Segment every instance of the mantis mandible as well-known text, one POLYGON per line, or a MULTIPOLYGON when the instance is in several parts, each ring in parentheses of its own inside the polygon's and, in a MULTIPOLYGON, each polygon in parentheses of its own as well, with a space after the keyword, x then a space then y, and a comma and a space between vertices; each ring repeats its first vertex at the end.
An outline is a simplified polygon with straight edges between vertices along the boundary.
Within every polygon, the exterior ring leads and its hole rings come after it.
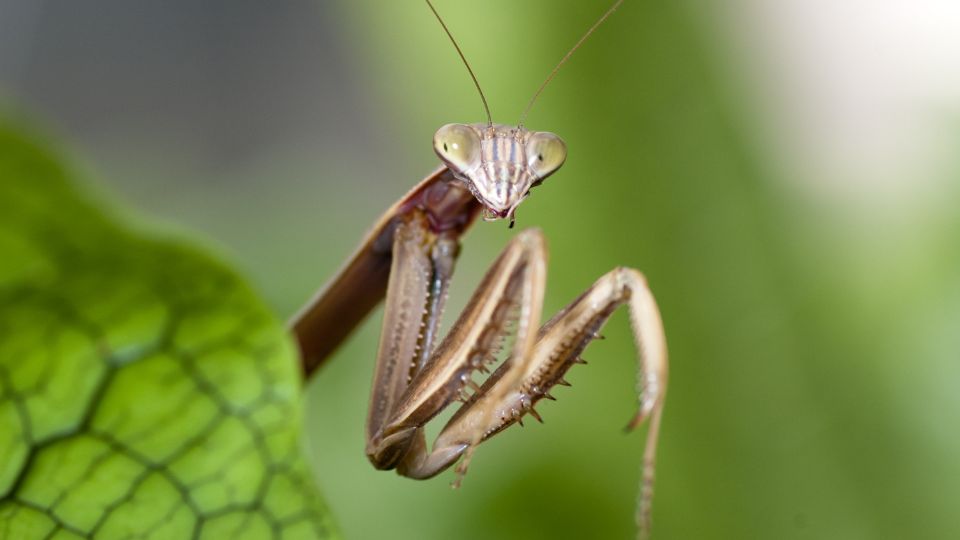
POLYGON ((540 320, 545 286, 547 253, 542 232, 532 228, 519 233, 494 262, 448 333, 441 339, 437 330, 463 235, 481 213, 485 221, 508 219, 512 228, 516 207, 565 162, 566 146, 556 134, 525 129, 522 121, 539 95, 570 56, 624 0, 617 0, 560 61, 532 98, 516 126, 494 123, 477 79, 445 23, 428 0, 428 4, 461 57, 482 99, 487 116, 487 123, 445 125, 435 133, 433 145, 442 165, 390 207, 376 222, 348 262, 292 320, 307 377, 321 365, 375 305, 385 298, 385 309, 366 427, 366 454, 376 469, 394 469, 404 477, 430 479, 460 460, 454 485, 459 485, 476 446, 528 415, 541 420, 534 407, 557 385, 565 385, 564 375, 573 364, 584 363, 579 357, 617 307, 627 304, 638 351, 638 411, 627 427, 633 429, 649 418, 650 424, 642 460, 641 485, 636 517, 641 538, 649 532, 656 448, 667 382, 666 342, 658 308, 641 272, 621 266, 606 274, 541 327, 540 320), (454 401, 463 402, 429 448, 423 426, 454 401), (488 373, 510 333, 514 339, 509 355, 480 385, 472 379, 477 372, 488 373))

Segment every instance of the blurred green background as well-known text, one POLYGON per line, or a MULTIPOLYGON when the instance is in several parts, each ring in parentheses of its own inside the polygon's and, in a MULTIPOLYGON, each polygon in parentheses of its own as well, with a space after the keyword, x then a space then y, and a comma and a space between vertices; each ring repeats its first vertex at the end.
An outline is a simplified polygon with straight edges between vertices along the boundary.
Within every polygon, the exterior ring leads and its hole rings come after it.
MULTIPOLYGON (((726 4, 629 0, 572 59, 534 107, 527 126, 559 133, 569 145, 568 163, 518 210, 518 227, 541 226, 552 248, 546 308, 551 314, 616 264, 644 270, 663 310, 671 354, 671 380, 660 450, 654 521, 655 538, 960 538, 960 434, 956 428, 960 401, 960 181, 960 47, 954 33, 960 10, 936 0, 846 3, 744 0, 726 4)), ((334 272, 378 214, 435 166, 430 137, 443 123, 483 121, 483 111, 464 68, 422 2, 169 2, 148 6, 113 0, 87 2, 12 0, 0 6, 0 93, 6 107, 45 125, 91 173, 93 189, 157 227, 200 238, 241 268, 285 318, 334 272)), ((310 384, 306 420, 308 455, 342 529, 349 538, 631 538, 643 433, 624 435, 621 429, 634 410, 634 355, 625 314, 617 314, 586 356, 591 365, 574 369, 557 402, 540 407, 547 424, 512 429, 480 448, 462 489, 451 492, 452 473, 421 483, 373 470, 363 454, 363 428, 380 318, 377 311, 310 384)), ((486 90, 496 122, 512 123, 553 65, 607 6, 606 2, 530 0, 436 1, 486 90)), ((448 315, 452 315, 511 236, 504 223, 479 224, 467 235, 448 315)))

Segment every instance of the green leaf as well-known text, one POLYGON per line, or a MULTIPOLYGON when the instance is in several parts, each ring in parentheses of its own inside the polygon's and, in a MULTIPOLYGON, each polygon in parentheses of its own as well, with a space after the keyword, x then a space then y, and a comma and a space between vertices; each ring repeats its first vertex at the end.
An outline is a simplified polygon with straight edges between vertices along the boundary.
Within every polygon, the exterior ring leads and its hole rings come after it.
POLYGON ((295 350, 282 326, 235 273, 194 247, 137 233, 119 226, 78 195, 66 170, 44 150, 0 121, 0 538, 328 538, 337 536, 299 450, 300 380, 295 350))

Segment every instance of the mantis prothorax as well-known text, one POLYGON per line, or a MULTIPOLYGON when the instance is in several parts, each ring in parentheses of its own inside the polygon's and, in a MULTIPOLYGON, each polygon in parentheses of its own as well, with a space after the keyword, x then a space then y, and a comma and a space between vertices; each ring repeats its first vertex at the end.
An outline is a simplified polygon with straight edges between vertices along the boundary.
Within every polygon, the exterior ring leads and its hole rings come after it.
MULTIPOLYGON (((598 279, 589 289, 540 327, 546 273, 547 247, 541 230, 529 229, 518 234, 494 262, 451 329, 441 340, 437 330, 460 247, 459 239, 480 214, 488 221, 508 218, 512 228, 515 210, 531 191, 564 164, 566 145, 553 133, 526 130, 521 119, 517 126, 494 124, 480 86, 450 31, 427 0, 473 78, 487 112, 487 123, 445 125, 436 132, 433 143, 442 165, 393 205, 377 221, 347 264, 291 321, 301 350, 306 375, 318 368, 375 305, 387 298, 372 388, 366 432, 366 454, 374 466, 417 479, 431 478, 463 458, 458 468, 457 485, 467 469, 474 447, 528 415, 541 419, 533 407, 557 385, 566 384, 565 375, 617 307, 628 305, 638 353, 638 411, 627 427, 632 429, 651 419, 642 461, 641 488, 636 515, 641 537, 649 531, 655 454, 667 381, 666 343, 658 308, 641 272, 620 266, 598 279), (423 426, 454 401, 463 402, 429 448, 423 426), (481 385, 473 381, 474 374, 495 365, 502 342, 512 331, 514 340, 509 356, 481 385)), ((620 4, 619 0, 595 23, 558 64, 528 104, 522 118, 563 63, 620 4)))

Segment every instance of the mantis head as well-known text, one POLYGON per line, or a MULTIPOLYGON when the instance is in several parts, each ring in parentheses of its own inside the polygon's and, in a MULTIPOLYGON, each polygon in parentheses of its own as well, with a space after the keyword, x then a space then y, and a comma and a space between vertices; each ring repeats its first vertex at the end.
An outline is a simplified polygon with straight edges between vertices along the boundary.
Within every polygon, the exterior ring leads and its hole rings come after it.
POLYGON ((509 217, 512 228, 515 209, 529 193, 530 189, 539 184, 562 165, 566 156, 566 147, 563 141, 554 133, 529 131, 523 127, 526 116, 544 89, 554 77, 560 68, 596 29, 622 4, 623 0, 617 0, 587 31, 558 63, 530 100, 520 117, 517 127, 493 123, 490 110, 477 78, 452 34, 430 1, 426 2, 452 43, 471 77, 483 103, 487 118, 486 124, 448 124, 440 128, 434 136, 434 150, 458 180, 462 181, 483 206, 484 219, 489 221, 509 217))
POLYGON ((528 195, 531 188, 537 186, 547 177, 560 168, 566 157, 566 145, 557 135, 547 132, 538 132, 501 124, 448 124, 440 128, 434 136, 434 149, 439 157, 458 179, 462 181, 484 207, 484 218, 489 221, 508 217, 512 220, 516 208, 528 195))

